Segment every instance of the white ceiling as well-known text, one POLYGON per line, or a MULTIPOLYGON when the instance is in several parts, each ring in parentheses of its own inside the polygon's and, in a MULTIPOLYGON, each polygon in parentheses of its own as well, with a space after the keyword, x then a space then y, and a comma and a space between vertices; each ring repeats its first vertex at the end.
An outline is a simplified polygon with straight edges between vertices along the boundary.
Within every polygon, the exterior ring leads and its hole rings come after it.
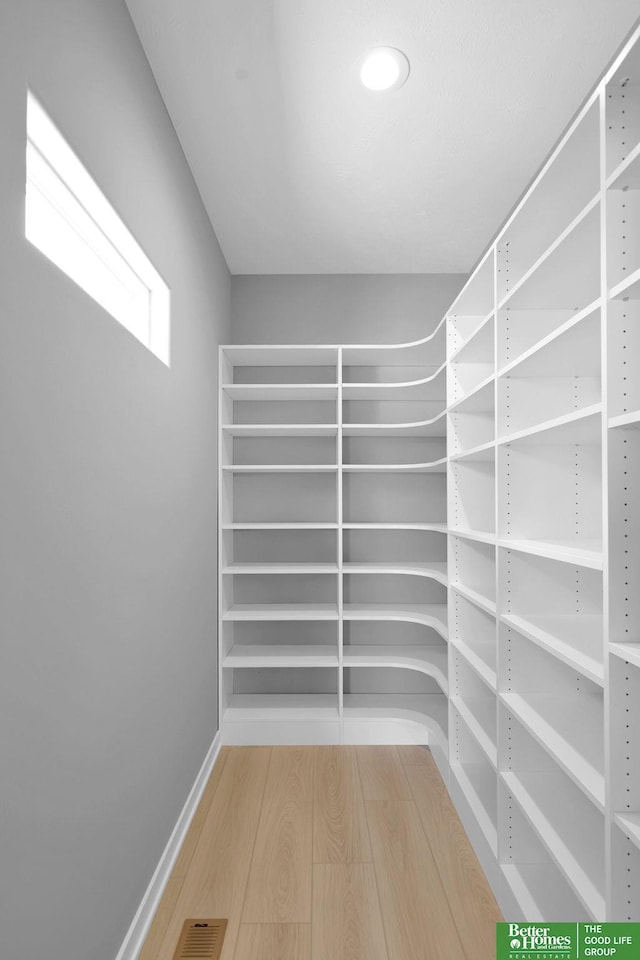
POLYGON ((636 0, 126 0, 230 269, 235 274, 468 272, 486 246, 639 15, 636 0), (357 64, 363 53, 377 44, 403 49, 412 64, 409 79, 401 89, 385 93, 368 92, 359 82, 357 64))

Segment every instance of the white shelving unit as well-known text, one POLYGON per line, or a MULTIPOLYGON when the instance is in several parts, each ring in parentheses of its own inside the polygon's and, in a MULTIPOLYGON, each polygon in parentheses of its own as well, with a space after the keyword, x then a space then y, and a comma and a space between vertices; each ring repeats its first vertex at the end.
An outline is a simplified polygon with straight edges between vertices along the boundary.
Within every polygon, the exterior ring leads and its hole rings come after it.
POLYGON ((222 736, 228 742, 429 742, 472 843, 507 919, 535 921, 640 920, 640 42, 638 29, 587 101, 435 331, 417 343, 393 346, 235 346, 220 348, 220 695, 222 736))
POLYGON ((443 772, 447 771, 448 638, 446 536, 446 325, 444 321, 422 341, 401 346, 267 347, 222 347, 220 354, 220 695, 222 735, 229 742, 430 742, 443 772))
POLYGON ((448 364, 449 672, 450 785, 454 800, 507 918, 535 920, 640 920, 640 380, 640 43, 637 32, 580 112, 449 311, 447 323, 448 364))

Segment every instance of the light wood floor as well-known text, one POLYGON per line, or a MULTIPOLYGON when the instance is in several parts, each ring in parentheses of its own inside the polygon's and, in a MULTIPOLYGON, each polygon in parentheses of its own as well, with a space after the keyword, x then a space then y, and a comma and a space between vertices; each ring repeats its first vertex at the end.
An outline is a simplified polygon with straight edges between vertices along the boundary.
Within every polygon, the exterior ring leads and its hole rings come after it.
POLYGON ((139 960, 171 960, 183 922, 188 917, 227 918, 229 922, 221 960, 495 960, 495 922, 503 919, 453 807, 431 754, 426 748, 384 746, 328 747, 223 747, 180 854, 139 960))

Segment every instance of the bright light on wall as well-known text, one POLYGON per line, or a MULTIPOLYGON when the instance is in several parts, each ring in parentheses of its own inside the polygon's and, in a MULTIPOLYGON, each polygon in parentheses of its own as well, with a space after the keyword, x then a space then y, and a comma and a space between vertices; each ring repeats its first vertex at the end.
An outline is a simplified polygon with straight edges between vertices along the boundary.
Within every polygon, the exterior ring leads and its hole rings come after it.
POLYGON ((362 64, 360 72, 360 77, 364 86, 373 91, 380 91, 396 89, 405 82, 409 74, 409 62, 406 56, 399 50, 389 47, 378 47, 369 53, 362 64))

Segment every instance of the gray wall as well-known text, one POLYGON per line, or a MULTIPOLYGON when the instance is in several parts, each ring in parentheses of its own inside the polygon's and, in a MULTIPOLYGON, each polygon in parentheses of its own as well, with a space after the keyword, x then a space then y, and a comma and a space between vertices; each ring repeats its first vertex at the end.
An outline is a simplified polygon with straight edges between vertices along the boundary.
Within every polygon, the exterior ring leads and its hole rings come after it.
POLYGON ((122 0, 6 0, 0 6, 0 284, 2 307, 0 314, 0 617, 2 621, 0 706, 0 957, 14 960, 27 954, 54 960, 113 960, 216 730, 216 344, 228 338, 230 277, 122 0), (28 83, 165 278, 172 292, 172 367, 168 369, 24 240, 25 107, 28 83))
POLYGON ((458 274, 404 275, 279 276, 234 276, 232 280, 232 343, 392 343, 420 339, 431 331, 455 298, 467 276, 458 274))

